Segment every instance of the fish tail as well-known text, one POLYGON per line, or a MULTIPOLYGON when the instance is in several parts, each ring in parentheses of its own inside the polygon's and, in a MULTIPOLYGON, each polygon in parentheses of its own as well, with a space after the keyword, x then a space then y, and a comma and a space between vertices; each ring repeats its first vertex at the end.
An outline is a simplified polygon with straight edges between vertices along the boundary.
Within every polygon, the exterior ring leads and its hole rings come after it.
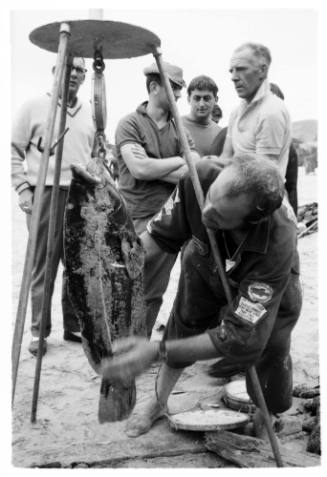
POLYGON ((134 380, 127 384, 119 384, 117 383, 113 384, 107 379, 102 378, 100 393, 98 412, 98 419, 100 423, 120 421, 126 419, 130 414, 136 402, 136 386, 134 380))

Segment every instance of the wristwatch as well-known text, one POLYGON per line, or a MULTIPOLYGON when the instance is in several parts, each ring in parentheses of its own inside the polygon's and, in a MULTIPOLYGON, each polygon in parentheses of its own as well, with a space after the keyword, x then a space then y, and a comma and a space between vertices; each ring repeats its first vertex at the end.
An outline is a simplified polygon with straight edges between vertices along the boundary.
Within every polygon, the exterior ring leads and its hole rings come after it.
POLYGON ((159 346, 158 355, 158 359, 161 361, 167 362, 168 358, 168 355, 166 345, 166 341, 163 339, 164 340, 160 341, 159 346))

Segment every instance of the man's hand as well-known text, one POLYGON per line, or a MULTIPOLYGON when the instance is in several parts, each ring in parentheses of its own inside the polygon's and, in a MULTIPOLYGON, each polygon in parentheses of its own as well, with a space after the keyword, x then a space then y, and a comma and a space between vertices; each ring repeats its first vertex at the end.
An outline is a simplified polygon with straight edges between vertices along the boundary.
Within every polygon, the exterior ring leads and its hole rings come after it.
POLYGON ((19 195, 19 206, 23 212, 27 214, 31 214, 32 213, 33 199, 33 193, 29 188, 25 188, 19 195))
POLYGON ((202 159, 209 159, 217 164, 222 167, 225 167, 230 161, 228 158, 220 156, 212 155, 206 155, 208 156, 203 156, 202 159))
POLYGON ((111 381, 126 382, 130 381, 145 370, 156 358, 158 354, 159 344, 158 342, 151 342, 145 338, 134 336, 133 337, 123 338, 114 342, 112 349, 114 354, 113 357, 103 361, 103 377, 108 379, 111 381))

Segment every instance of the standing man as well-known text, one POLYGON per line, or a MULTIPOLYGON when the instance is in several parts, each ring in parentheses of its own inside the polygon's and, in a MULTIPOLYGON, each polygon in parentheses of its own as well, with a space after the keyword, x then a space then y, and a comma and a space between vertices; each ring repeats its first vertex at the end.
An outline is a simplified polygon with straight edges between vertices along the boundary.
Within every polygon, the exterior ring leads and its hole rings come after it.
MULTIPOLYGON (((63 257, 63 223, 66 198, 71 179, 70 164, 75 163, 83 165, 87 163, 91 156, 95 130, 93 125, 91 108, 89 104, 82 103, 77 96, 78 90, 84 81, 86 72, 84 59, 75 57, 73 61, 69 83, 67 117, 66 125, 69 129, 65 136, 62 160, 58 204, 57 231, 53 245, 54 263, 51 284, 52 295, 59 262, 63 257)), ((50 94, 46 94, 41 97, 28 101, 23 105, 14 122, 12 132, 12 184, 18 194, 20 207, 26 215, 27 224, 29 228, 32 209, 34 191, 37 181, 39 167, 42 154, 38 147, 38 140, 45 137, 45 124, 51 100, 50 94)), ((51 197, 54 174, 55 160, 55 155, 50 156, 44 192, 41 205, 41 214, 32 274, 31 290, 32 312, 32 340, 29 346, 31 354, 36 355, 38 350, 39 332, 44 285, 45 268, 51 197)), ((79 323, 73 311, 68 296, 65 275, 65 270, 63 274, 62 306, 64 333, 64 339, 72 341, 81 342, 79 323)), ((61 103, 61 93, 57 108, 56 122, 54 132, 54 143, 58 137, 61 103)), ((49 336, 51 329, 51 311, 47 317, 45 333, 45 338, 49 336)), ((44 339, 43 354, 47 351, 47 343, 44 339)))
MULTIPOLYGON (((119 188, 124 198, 129 212, 133 220, 136 232, 140 234, 144 231, 149 220, 160 211, 164 204, 167 203, 162 213, 169 215, 172 203, 168 200, 178 181, 187 171, 187 166, 182 151, 175 124, 172 118, 165 89, 162 83, 156 62, 148 67, 144 71, 149 99, 140 105, 136 111, 121 119, 117 127, 115 136, 116 142, 119 173, 119 188)), ((177 255, 162 252, 155 262, 151 261, 146 257, 145 266, 145 296, 147 308, 146 315, 147 334, 150 335, 162 302, 162 297, 168 285, 170 273, 176 259, 177 255)), ((173 90, 176 102, 180 97, 182 88, 186 85, 183 78, 183 70, 177 66, 164 62, 164 66, 173 90)), ((195 150, 194 143, 188 134, 188 140, 195 161, 199 158, 195 150)))
POLYGON ((291 139, 291 126, 289 114, 283 101, 272 93, 267 79, 269 67, 271 63, 271 55, 269 49, 261 44, 247 43, 242 45, 235 50, 231 59, 230 68, 231 77, 238 95, 242 100, 241 104, 234 110, 230 117, 226 139, 222 155, 223 159, 230 159, 235 154, 255 154, 259 157, 265 157, 274 161, 278 166, 283 177, 285 176, 291 139))
MULTIPOLYGON (((170 215, 154 218, 141 238, 151 254, 156 255, 161 249, 174 254, 186 243, 182 259, 181 275, 177 292, 163 340, 160 344, 134 337, 114 343, 114 357, 106 362, 104 373, 109 379, 127 381, 144 370, 152 361, 161 358, 164 362, 159 372, 155 388, 145 403, 137 405, 127 425, 127 434, 133 438, 148 431, 166 409, 168 398, 183 369, 195 361, 219 357, 222 363, 226 361, 236 369, 256 366, 263 393, 270 413, 282 413, 292 404, 292 364, 290 354, 291 332, 299 316, 301 307, 301 291, 299 281, 299 265, 296 247, 297 231, 293 215, 289 213, 289 207, 282 203, 284 191, 283 179, 276 165, 269 160, 250 156, 237 156, 223 169, 213 161, 204 159, 197 165, 199 178, 205 197, 205 204, 201 214, 190 177, 186 175, 179 183, 170 215), (210 247, 206 226, 214 231, 226 269, 228 280, 231 285, 232 303, 228 303, 217 270, 210 247)), ((256 437, 265 438, 262 413, 258 408, 253 418, 256 437)), ((252 400, 259 406, 247 375, 247 390, 252 400)))
POLYGON ((214 81, 209 76, 202 75, 192 79, 187 89, 187 99, 190 106, 190 113, 182 118, 185 127, 190 133, 195 144, 196 149, 200 156, 200 157, 205 156, 210 154, 212 143, 221 129, 216 122, 212 118, 212 114, 215 106, 218 100, 218 87, 214 81))

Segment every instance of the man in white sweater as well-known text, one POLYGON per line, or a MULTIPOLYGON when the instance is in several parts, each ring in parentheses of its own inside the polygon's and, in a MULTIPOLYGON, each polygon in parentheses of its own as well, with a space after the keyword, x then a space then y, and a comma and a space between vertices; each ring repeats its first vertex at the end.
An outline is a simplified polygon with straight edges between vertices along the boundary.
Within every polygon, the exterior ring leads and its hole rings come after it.
MULTIPOLYGON (((91 156, 95 130, 93 124, 90 104, 82 103, 77 96, 78 91, 85 78, 85 63, 83 58, 74 58, 69 83, 67 115, 66 125, 69 129, 65 136, 61 170, 56 234, 53 245, 54 261, 53 274, 51 282, 52 293, 59 263, 63 258, 63 223, 66 199, 71 178, 70 163, 86 164, 91 156)), ((12 151, 11 155, 12 173, 12 184, 18 194, 19 206, 26 215, 27 224, 29 228, 32 208, 34 191, 37 181, 39 167, 42 154, 37 147, 40 137, 45 138, 45 125, 51 99, 50 93, 31 100, 23 105, 15 118, 12 130, 12 151)), ((54 175, 55 155, 50 156, 44 192, 41 204, 41 215, 32 275, 31 293, 32 309, 32 340, 28 349, 34 356, 38 352, 38 341, 44 285, 45 267, 51 196, 54 175)), ((81 342, 79 324, 72 308, 67 293, 65 275, 65 270, 63 276, 62 305, 64 333, 64 340, 81 342)), ((61 103, 61 96, 58 102, 53 142, 57 139, 59 126, 61 103)), ((47 317, 45 336, 47 338, 51 331, 51 310, 47 317)), ((43 354, 47 351, 47 343, 44 339, 43 354)))

